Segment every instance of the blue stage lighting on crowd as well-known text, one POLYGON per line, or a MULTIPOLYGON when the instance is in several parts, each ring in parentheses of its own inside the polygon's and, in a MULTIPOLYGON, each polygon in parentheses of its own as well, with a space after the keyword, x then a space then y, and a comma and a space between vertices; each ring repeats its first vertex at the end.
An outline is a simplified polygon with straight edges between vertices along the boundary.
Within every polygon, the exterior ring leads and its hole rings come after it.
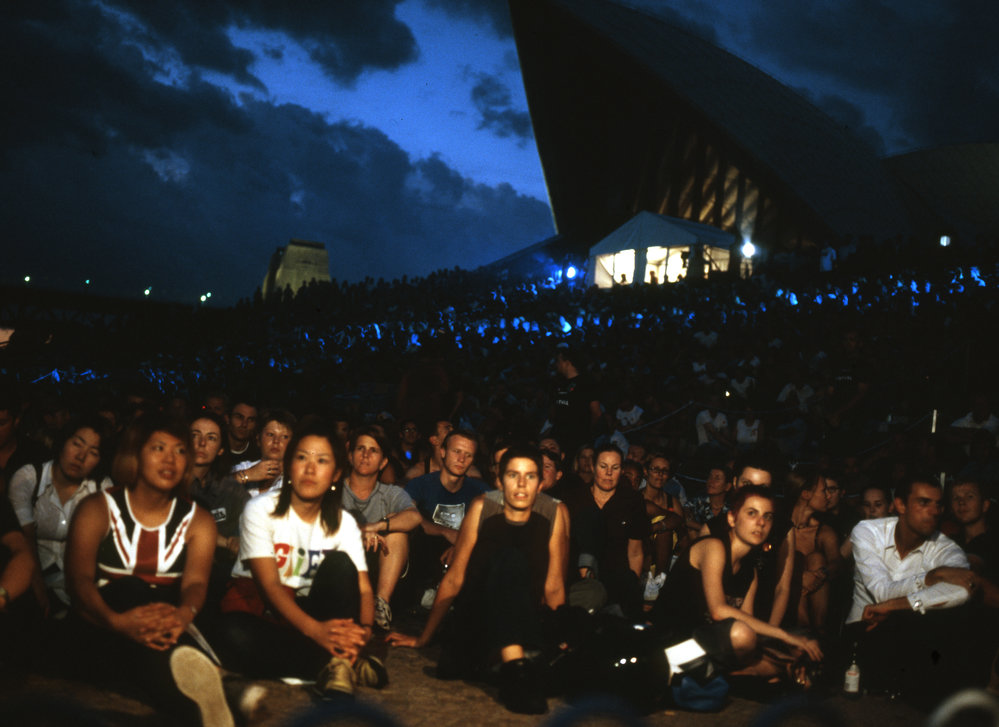
POLYGON ((792 292, 788 292, 788 301, 791 306, 797 306, 798 302, 796 294, 792 292))
POLYGON ((565 275, 567 279, 571 280, 576 277, 577 271, 574 266, 571 265, 566 268, 565 275))
POLYGON ((566 320, 563 316, 559 316, 559 320, 561 328, 563 333, 568 333, 572 331, 572 326, 566 320))

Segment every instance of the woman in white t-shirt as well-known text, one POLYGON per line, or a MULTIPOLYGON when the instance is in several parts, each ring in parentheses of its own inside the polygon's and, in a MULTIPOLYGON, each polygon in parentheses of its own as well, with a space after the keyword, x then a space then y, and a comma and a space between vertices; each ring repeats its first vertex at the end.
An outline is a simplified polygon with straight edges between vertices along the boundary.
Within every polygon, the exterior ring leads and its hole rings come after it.
POLYGON ((340 441, 322 421, 313 419, 302 422, 287 446, 284 459, 285 479, 279 491, 262 493, 248 502, 242 514, 240 552, 233 574, 234 579, 222 603, 223 618, 218 639, 219 652, 225 667, 255 677, 293 677, 316 680, 315 689, 324 698, 352 695, 355 683, 379 687, 388 680, 380 660, 361 654, 371 637, 374 614, 374 598, 368 575, 360 531, 353 517, 341 508, 343 470, 347 460, 340 441))

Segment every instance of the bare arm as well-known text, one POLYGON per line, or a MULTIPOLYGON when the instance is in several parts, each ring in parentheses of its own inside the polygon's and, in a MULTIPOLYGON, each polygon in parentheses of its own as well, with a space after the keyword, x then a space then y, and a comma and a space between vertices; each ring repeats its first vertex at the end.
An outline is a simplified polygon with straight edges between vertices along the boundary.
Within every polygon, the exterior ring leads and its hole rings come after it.
POLYGON ((565 587, 567 560, 569 541, 567 508, 563 503, 559 503, 552 533, 549 539, 549 558, 548 569, 545 584, 545 604, 554 610, 565 603, 565 587), (564 516, 562 510, 567 511, 564 516))
MULTIPOLYGON (((5 534, 0 541, 10 552, 10 558, 0 576, 0 585, 7 590, 9 600, 13 600, 25 593, 32 584, 37 570, 36 558, 27 540, 22 532, 14 530, 5 534)), ((0 612, 6 609, 9 601, 0 605, 0 612)))
POLYGON ((627 547, 627 555, 629 567, 631 571, 641 578, 643 561, 644 557, 643 544, 642 540, 629 539, 627 547))
POLYGON ((395 632, 390 633, 385 639, 389 643, 398 646, 423 647, 428 644, 463 586, 466 569, 477 538, 483 502, 481 495, 472 502, 462 522, 455 548, 455 553, 451 564, 440 584, 435 600, 424 629, 420 637, 416 638, 395 632))
POLYGON ((780 573, 778 581, 775 587, 773 604, 769 620, 770 625, 777 626, 782 622, 789 603, 794 564, 794 554, 796 550, 796 534, 795 529, 791 527, 787 536, 780 546, 777 557, 780 573))
POLYGON ((691 551, 691 564, 700 570, 706 601, 712 620, 717 621, 732 618, 743 622, 758 634, 778 639, 788 644, 802 649, 814 660, 821 660, 822 654, 817 642, 792 635, 780 628, 767 623, 740 609, 729 606, 726 601, 722 583, 722 576, 726 558, 725 545, 722 541, 715 539, 707 539, 697 544, 691 551))
POLYGON ((389 532, 410 532, 420 525, 424 520, 415 506, 388 515, 388 523, 384 520, 379 520, 372 523, 367 523, 360 527, 365 534, 370 532, 383 535, 389 532))

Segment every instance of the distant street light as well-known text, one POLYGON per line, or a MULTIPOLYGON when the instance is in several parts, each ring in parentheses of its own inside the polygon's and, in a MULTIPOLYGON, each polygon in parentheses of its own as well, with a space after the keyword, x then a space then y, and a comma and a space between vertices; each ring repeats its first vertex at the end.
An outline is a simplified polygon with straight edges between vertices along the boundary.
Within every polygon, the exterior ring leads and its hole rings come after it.
POLYGON ((23 280, 24 280, 25 283, 30 283, 31 279, 31 276, 29 275, 25 275, 23 280))
POLYGON ((149 296, 151 293, 151 286, 145 289, 143 294, 145 295, 143 296, 149 296))

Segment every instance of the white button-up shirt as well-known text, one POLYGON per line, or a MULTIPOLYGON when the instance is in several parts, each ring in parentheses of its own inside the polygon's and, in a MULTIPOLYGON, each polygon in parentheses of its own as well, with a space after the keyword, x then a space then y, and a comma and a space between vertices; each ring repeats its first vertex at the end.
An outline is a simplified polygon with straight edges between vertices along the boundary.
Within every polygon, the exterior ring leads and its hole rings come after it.
POLYGON ((846 623, 861 621, 865 606, 880 603, 898 597, 906 597, 913 609, 923 611, 929 608, 945 608, 962 605, 971 595, 965 588, 942 582, 929 586, 925 585, 926 573, 940 566, 968 568, 969 564, 965 553, 956 543, 938 531, 918 547, 900 559, 895 540, 898 516, 873 520, 863 520, 856 525, 851 535, 851 540, 855 562, 853 603, 846 623))
MULTIPOLYGON (((64 554, 70 521, 77 505, 87 496, 99 490, 98 483, 91 479, 84 480, 69 500, 62 502, 52 482, 53 460, 44 464, 40 473, 36 472, 35 465, 27 465, 17 470, 11 478, 9 486, 9 496, 21 527, 34 523, 39 561, 47 585, 54 589, 60 598, 69 600, 64 588, 64 554), (37 500, 32 505, 32 498, 37 485, 37 500)), ((108 477, 100 485, 100 489, 107 489, 112 483, 108 477)))

